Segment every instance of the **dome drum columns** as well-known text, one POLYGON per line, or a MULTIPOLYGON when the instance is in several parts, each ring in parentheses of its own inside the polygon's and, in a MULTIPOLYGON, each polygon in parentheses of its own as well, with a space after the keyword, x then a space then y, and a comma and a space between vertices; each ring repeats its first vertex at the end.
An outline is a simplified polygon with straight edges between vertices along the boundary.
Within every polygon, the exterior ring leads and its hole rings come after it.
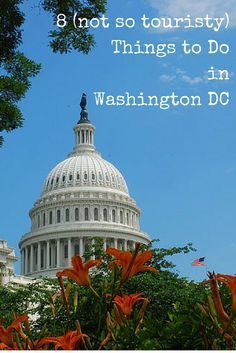
MULTIPOLYGON (((66 239, 64 238, 53 240, 39 241, 23 247, 21 251, 21 275, 29 275, 32 277, 38 277, 44 275, 46 276, 48 271, 55 270, 54 277, 56 272, 66 267, 71 267, 71 257, 74 255, 80 255, 82 258, 87 244, 94 245, 94 239, 89 239, 89 237, 82 237, 78 238, 70 237, 66 239)), ((103 246, 104 252, 109 247, 114 247, 125 251, 134 249, 136 242, 131 240, 112 238, 104 238, 103 246)))

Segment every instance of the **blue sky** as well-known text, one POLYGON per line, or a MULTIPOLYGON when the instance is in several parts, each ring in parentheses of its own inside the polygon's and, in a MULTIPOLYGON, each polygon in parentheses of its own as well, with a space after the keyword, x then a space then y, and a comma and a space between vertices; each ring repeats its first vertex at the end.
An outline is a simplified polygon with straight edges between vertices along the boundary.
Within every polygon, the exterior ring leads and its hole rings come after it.
POLYGON ((48 45, 47 31, 52 28, 51 18, 36 7, 34 0, 25 2, 26 21, 24 27, 24 43, 22 49, 28 57, 42 64, 42 71, 32 82, 32 87, 20 105, 25 117, 24 127, 6 135, 4 147, 0 151, 1 168, 0 237, 8 240, 9 245, 17 248, 20 236, 30 230, 29 210, 40 194, 44 179, 50 170, 72 150, 74 139, 72 128, 79 118, 81 93, 86 92, 88 97, 88 109, 90 118, 96 126, 96 146, 105 158, 118 167, 125 177, 131 194, 142 210, 141 228, 153 238, 161 238, 161 247, 182 246, 191 241, 197 249, 196 253, 176 256, 177 271, 182 275, 198 280, 204 279, 206 269, 191 267, 191 261, 197 257, 207 256, 208 269, 223 273, 235 274, 236 228, 235 206, 236 194, 235 182, 236 176, 235 63, 236 5, 234 1, 202 0, 196 1, 174 0, 162 0, 108 1, 108 17, 112 20, 117 17, 132 17, 139 19, 144 13, 149 17, 168 16, 185 16, 188 12, 194 17, 208 13, 218 17, 229 11, 231 18, 230 28, 216 33, 207 30, 171 31, 145 30, 139 26, 129 30, 101 29, 95 30, 96 46, 88 56, 73 52, 67 55, 53 54, 48 45), (181 95, 206 95, 209 90, 230 91, 231 103, 226 107, 209 107, 205 104, 197 108, 191 107, 162 110, 152 107, 96 107, 93 95, 93 91, 105 91, 115 95, 128 91, 134 94, 166 95, 174 91, 181 95), (179 54, 160 59, 155 56, 113 55, 110 43, 112 39, 139 40, 143 43, 158 43, 173 42, 179 45, 184 39, 202 44, 205 53, 207 39, 214 39, 227 43, 231 46, 229 55, 213 55, 186 56, 179 54), (231 74, 230 81, 209 83, 206 79, 206 71, 212 66, 227 69, 231 74))

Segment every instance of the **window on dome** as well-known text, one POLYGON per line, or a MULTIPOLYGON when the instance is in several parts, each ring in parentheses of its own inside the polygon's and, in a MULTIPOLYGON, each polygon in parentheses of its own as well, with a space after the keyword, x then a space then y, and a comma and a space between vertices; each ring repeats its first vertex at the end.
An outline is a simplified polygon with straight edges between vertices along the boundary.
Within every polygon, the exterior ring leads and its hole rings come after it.
POLYGON ((52 178, 51 181, 51 186, 53 184, 54 178, 52 178))
POLYGON ((87 207, 84 209, 84 217, 85 221, 88 221, 89 219, 89 211, 87 207))
POLYGON ((66 210, 66 222, 69 222, 70 212, 68 208, 66 210))
POLYGON ((82 129, 81 133, 82 131, 82 143, 86 142, 85 141, 84 131, 82 129))
POLYGON ((38 215, 38 229, 40 226, 40 215, 38 215))
POLYGON ((87 180, 88 179, 88 175, 86 171, 84 174, 84 180, 87 180))
POLYGON ((75 221, 79 221, 79 209, 77 208, 75 208, 75 221))
POLYGON ((49 179, 47 182, 47 188, 49 185, 49 179))
POLYGON ((126 215, 127 225, 129 225, 130 221, 129 217, 129 213, 127 211, 126 215))
POLYGON ((115 180, 114 175, 112 173, 112 181, 114 184, 115 180))
POLYGON ((77 174, 77 180, 81 179, 80 178, 80 174, 78 172, 77 174))
POLYGON ((90 130, 90 144, 92 144, 92 132, 90 130))
POLYGON ((108 214, 107 209, 103 209, 103 220, 107 222, 108 220, 108 214))
POLYGON ((65 175, 63 175, 62 181, 65 182, 65 175))
POLYGON ((73 177, 71 173, 69 176, 69 180, 72 181, 73 177))
POLYGON ((69 245, 65 244, 64 249, 64 258, 67 259, 68 257, 68 246, 69 245))
POLYGON ((61 221, 61 214, 60 210, 57 210, 57 223, 60 223, 61 221))
POLYGON ((95 175, 93 171, 92 174, 92 180, 95 180, 95 175))
POLYGON ((49 216, 49 224, 52 224, 52 211, 50 211, 49 216))
POLYGON ((115 224, 116 220, 116 212, 113 208, 112 213, 112 222, 114 222, 115 224))
POLYGON ((94 220, 97 221, 99 220, 98 215, 98 208, 94 208, 94 220))
POLYGON ((131 220, 132 223, 133 228, 134 226, 134 214, 132 214, 132 219, 131 217, 132 221, 131 220))
POLYGON ((124 223, 123 216, 123 211, 120 211, 120 223, 123 224, 124 223))
POLYGON ((43 214, 43 226, 45 226, 46 222, 46 216, 44 212, 43 214))
POLYGON ((106 181, 109 181, 109 178, 107 172, 106 175, 106 181))
POLYGON ((99 174, 99 180, 102 180, 102 175, 100 171, 99 174))
POLYGON ((60 182, 59 181, 59 177, 56 178, 56 183, 60 182))

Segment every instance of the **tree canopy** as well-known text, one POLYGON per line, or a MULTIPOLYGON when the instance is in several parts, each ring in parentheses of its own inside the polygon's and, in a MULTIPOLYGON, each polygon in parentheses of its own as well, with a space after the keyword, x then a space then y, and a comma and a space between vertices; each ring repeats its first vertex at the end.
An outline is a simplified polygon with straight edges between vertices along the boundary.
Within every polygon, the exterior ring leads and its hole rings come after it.
MULTIPOLYGON (((19 50, 22 43, 22 33, 25 16, 21 10, 21 6, 24 0, 5 0, 0 2, 0 132, 8 132, 20 127, 23 125, 23 116, 18 104, 20 100, 24 98, 31 85, 31 78, 35 76, 39 73, 41 65, 28 58, 19 50)), ((68 53, 74 50, 84 54, 88 54, 95 44, 94 35, 90 33, 90 28, 73 28, 73 18, 74 12, 77 12, 78 16, 86 19, 99 18, 106 10, 106 0, 89 0, 85 1, 75 0, 42 0, 40 5, 44 10, 52 15, 52 24, 53 28, 49 33, 49 43, 54 53, 68 53), (66 27, 56 27, 58 15, 62 13, 66 15, 67 21, 66 27)), ((3 142, 3 136, 0 136, 0 147, 3 142)))

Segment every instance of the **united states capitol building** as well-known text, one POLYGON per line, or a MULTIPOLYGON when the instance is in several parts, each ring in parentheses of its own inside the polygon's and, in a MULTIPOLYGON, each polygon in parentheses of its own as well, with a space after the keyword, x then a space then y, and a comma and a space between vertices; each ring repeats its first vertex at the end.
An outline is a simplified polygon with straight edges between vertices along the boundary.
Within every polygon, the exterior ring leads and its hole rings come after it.
POLYGON ((136 242, 148 244, 150 240, 147 234, 141 231, 139 224, 140 210, 129 194, 128 188, 124 178, 117 168, 107 161, 103 159, 95 147, 94 140, 95 128, 89 119, 86 109, 86 98, 84 94, 81 101, 81 108, 80 119, 74 127, 75 143, 73 150, 66 159, 55 166, 46 177, 40 198, 35 203, 30 211, 31 225, 31 231, 22 236, 19 243, 21 258, 21 274, 33 278, 46 277, 54 277, 57 271, 71 265, 71 257, 76 254, 82 255, 87 248, 92 245, 95 237, 103 238, 104 250, 108 247, 114 247, 125 250, 133 249, 136 242))

